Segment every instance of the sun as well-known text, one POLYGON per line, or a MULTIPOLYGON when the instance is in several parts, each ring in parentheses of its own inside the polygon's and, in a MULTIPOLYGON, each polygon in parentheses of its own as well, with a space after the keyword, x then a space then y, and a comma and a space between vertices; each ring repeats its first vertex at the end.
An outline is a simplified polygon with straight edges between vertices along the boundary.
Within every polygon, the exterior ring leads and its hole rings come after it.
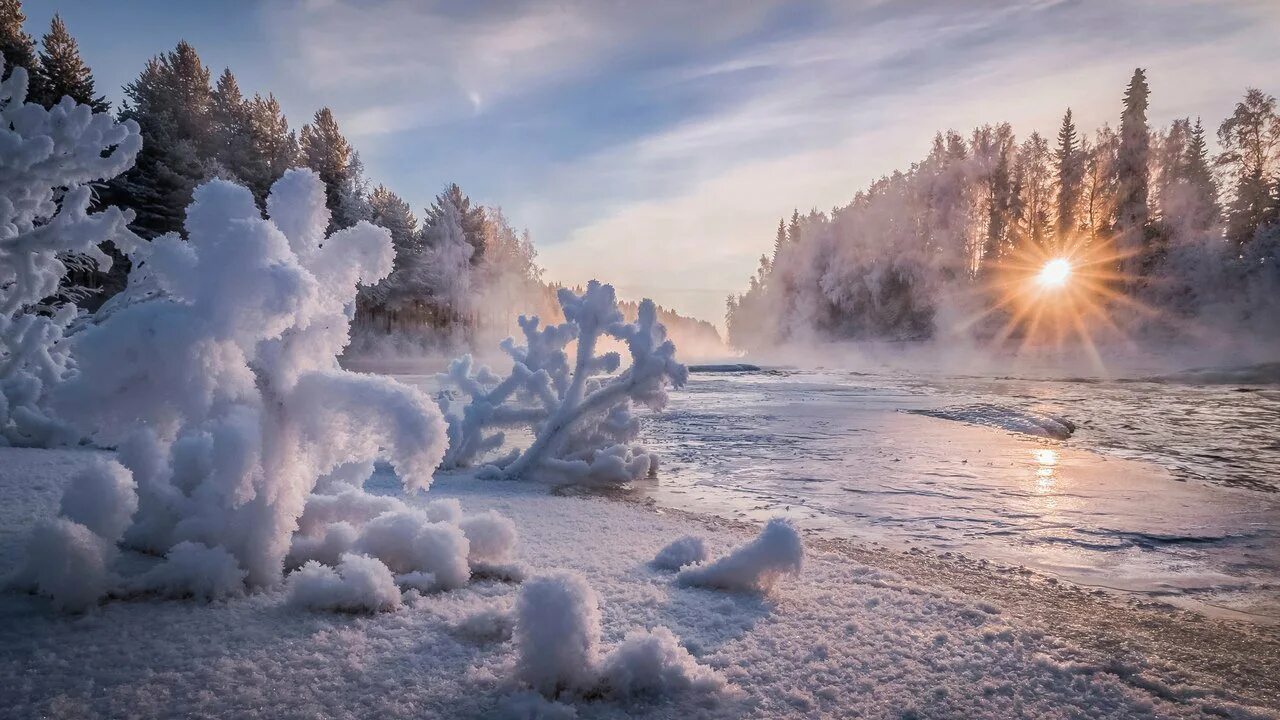
POLYGON ((1065 285, 1071 274, 1072 270, 1071 263, 1065 258, 1054 258, 1045 263, 1036 278, 1040 285, 1047 288, 1059 288, 1065 285))

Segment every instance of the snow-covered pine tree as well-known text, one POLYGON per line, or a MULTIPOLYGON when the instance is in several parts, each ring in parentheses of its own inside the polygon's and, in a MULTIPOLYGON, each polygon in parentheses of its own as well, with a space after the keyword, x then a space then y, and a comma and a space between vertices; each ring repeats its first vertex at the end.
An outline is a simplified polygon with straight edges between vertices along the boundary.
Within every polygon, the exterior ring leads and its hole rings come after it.
POLYGON ((471 259, 472 264, 479 264, 483 259, 485 252, 485 214, 482 206, 472 204, 471 200, 456 183, 450 183, 435 199, 432 205, 426 210, 423 220, 423 232, 425 243, 429 246, 431 242, 430 230, 445 216, 445 206, 451 206, 457 211, 459 220, 465 239, 473 248, 471 259))
POLYGON ((1218 165, 1226 169, 1232 185, 1232 196, 1226 208, 1228 240, 1242 246, 1252 240, 1258 228, 1274 219, 1276 201, 1271 194, 1280 164, 1280 118, 1275 97, 1251 87, 1229 117, 1219 126, 1218 137, 1222 151, 1217 160, 1218 165))
POLYGON ((1218 186, 1212 169, 1204 130, 1201 120, 1197 117, 1186 146, 1182 174, 1190 189, 1193 205, 1189 212, 1187 220, 1192 228, 1203 231, 1219 222, 1221 211, 1218 199, 1218 186))
POLYGON ((4 69, 0 73, 0 79, 7 79, 14 68, 20 67, 26 70, 28 85, 26 97, 34 102, 43 96, 43 70, 37 56, 34 39, 23 30, 26 17, 23 11, 21 0, 0 0, 0 53, 4 59, 4 69))
POLYGON ((253 152, 242 170, 244 182, 263 204, 270 188, 287 170, 298 165, 300 161, 300 149, 297 136, 290 128, 277 99, 270 93, 265 98, 256 93, 248 103, 249 129, 250 146, 253 152))
POLYGON ((47 394, 74 370, 62 335, 77 313, 75 306, 52 300, 68 270, 63 258, 72 255, 87 256, 103 264, 110 262, 98 247, 104 242, 132 238, 126 227, 132 215, 113 206, 91 214, 91 183, 109 179, 128 169, 143 144, 136 123, 116 120, 66 98, 50 109, 25 101, 26 69, 16 68, 0 86, 0 444, 45 445, 72 440, 77 437, 44 411, 47 394))
POLYGON ((39 56, 44 75, 38 102, 46 107, 50 107, 60 101, 63 96, 70 96, 76 103, 88 105, 96 112, 107 112, 111 106, 105 97, 97 93, 91 71, 82 58, 76 41, 59 15, 55 13, 51 21, 49 32, 43 36, 39 56))
POLYGON ((1145 261, 1146 230, 1150 215, 1149 196, 1150 133, 1146 117, 1149 101, 1149 90, 1144 69, 1136 68, 1124 95, 1124 103, 1121 121, 1116 169, 1117 185, 1116 216, 1115 227, 1120 251, 1133 254, 1122 263, 1129 274, 1135 274, 1145 261))

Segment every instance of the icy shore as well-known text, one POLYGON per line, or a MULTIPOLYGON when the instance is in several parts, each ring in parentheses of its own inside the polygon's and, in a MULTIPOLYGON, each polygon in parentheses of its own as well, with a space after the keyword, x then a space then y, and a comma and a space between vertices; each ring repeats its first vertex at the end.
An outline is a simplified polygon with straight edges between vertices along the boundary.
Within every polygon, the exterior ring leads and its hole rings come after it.
MULTIPOLYGON (((399 611, 370 615, 312 612, 289 606, 282 588, 218 602, 115 600, 80 617, 57 613, 42 598, 9 593, 0 598, 0 714, 6 717, 572 717, 1089 717, 1094 718, 1279 717, 1280 640, 1272 629, 1208 620, 1180 611, 1135 608, 1010 571, 924 553, 902 554, 842 542, 809 540, 802 577, 780 581, 767 595, 682 586, 649 563, 671 541, 691 535, 702 537, 712 558, 752 537, 760 528, 597 497, 552 495, 543 486, 442 477, 425 498, 455 497, 472 513, 494 508, 514 519, 520 534, 520 559, 533 573, 566 570, 580 574, 599 595, 603 643, 616 646, 630 632, 666 625, 696 660, 723 675, 729 685, 709 692, 640 694, 628 699, 570 696, 555 704, 521 689, 516 679, 517 652, 509 637, 509 612, 520 586, 496 580, 473 580, 465 589, 409 597, 399 611)), ((30 525, 54 512, 63 483, 96 452, 0 449, 0 486, 12 501, 0 508, 0 573, 13 570, 30 525)), ((368 484, 374 492, 399 492, 395 478, 380 472, 368 484)))

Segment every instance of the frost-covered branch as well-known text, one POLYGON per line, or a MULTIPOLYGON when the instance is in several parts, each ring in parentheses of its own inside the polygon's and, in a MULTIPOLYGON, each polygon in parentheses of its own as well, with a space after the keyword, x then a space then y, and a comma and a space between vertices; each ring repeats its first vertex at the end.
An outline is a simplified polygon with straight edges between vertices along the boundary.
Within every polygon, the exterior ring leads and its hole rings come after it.
POLYGON ((126 227, 133 214, 113 207, 90 214, 91 192, 88 183, 113 178, 131 167, 142 145, 138 127, 133 121, 117 122, 107 113, 94 113, 91 107, 66 98, 49 109, 25 102, 28 74, 18 66, 0 86, 0 445, 48 445, 75 440, 74 432, 50 416, 45 403, 50 389, 74 370, 62 336, 78 312, 74 306, 50 301, 67 275, 69 256, 83 256, 105 269, 111 261, 97 246, 110 240, 129 246, 133 237, 126 227))
POLYGON ((448 415, 451 446, 443 465, 448 469, 473 466, 505 443, 504 428, 531 426, 535 437, 529 448, 484 465, 483 475, 491 477, 530 478, 561 483, 622 484, 655 472, 657 456, 632 444, 639 432, 639 421, 632 409, 637 402, 658 411, 666 405, 668 387, 684 385, 688 370, 675 360, 675 347, 657 319, 656 308, 650 299, 641 302, 636 323, 624 323, 612 286, 592 281, 581 296, 562 288, 557 295, 567 322, 543 327, 537 317, 520 317, 525 344, 518 345, 510 338, 500 346, 513 360, 512 374, 502 379, 485 367, 475 368, 470 355, 454 361, 444 379, 470 397, 464 408, 448 415), (626 345, 631 358, 630 366, 617 373, 622 360, 617 352, 596 353, 602 336, 612 338, 626 345), (577 342, 572 367, 567 347, 577 342))

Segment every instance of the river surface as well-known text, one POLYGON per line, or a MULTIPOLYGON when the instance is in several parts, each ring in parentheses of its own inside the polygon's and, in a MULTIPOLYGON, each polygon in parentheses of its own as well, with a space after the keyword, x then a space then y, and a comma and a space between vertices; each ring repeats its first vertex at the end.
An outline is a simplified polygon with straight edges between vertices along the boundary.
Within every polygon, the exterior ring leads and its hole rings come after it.
POLYGON ((779 368, 742 371, 709 368, 693 372, 686 388, 672 393, 668 410, 645 421, 643 442, 661 452, 664 461, 657 481, 642 489, 663 506, 755 519, 784 512, 812 530, 900 548, 920 547, 1019 565, 1078 584, 1126 592, 1218 615, 1280 623, 1280 386, 1264 373, 1199 373, 1134 380, 1003 378, 779 368))

